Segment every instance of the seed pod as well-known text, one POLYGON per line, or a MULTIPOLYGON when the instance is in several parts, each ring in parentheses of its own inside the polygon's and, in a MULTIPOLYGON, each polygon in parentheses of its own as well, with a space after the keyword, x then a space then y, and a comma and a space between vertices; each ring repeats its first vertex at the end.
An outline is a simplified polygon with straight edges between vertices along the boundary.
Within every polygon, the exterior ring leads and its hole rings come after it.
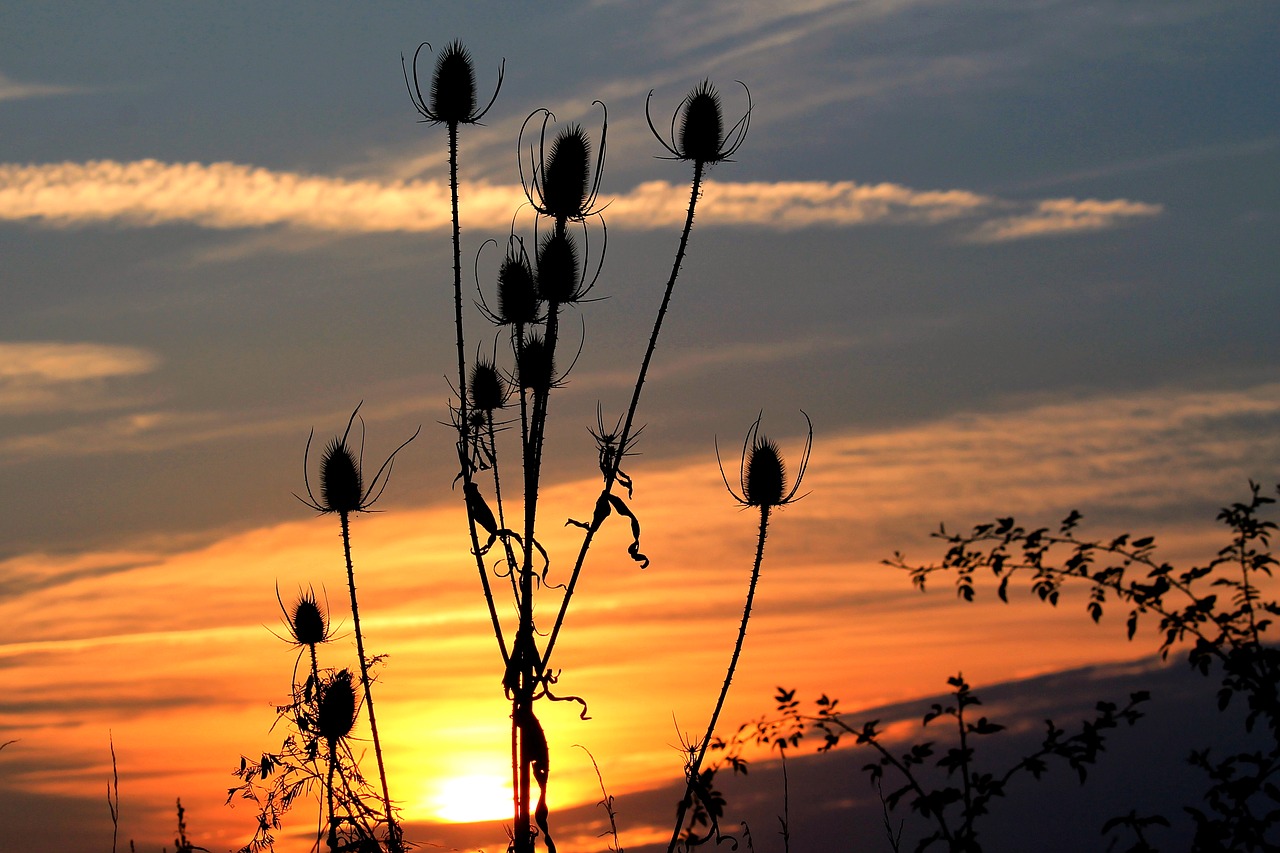
POLYGON ((761 507, 781 506, 786 489, 786 478, 785 465, 781 457, 777 444, 762 436, 758 436, 750 449, 743 478, 743 496, 747 505, 761 507))
POLYGON ((542 175, 542 193, 545 212, 555 218, 573 218, 582 216, 589 202, 590 144, 585 132, 579 125, 573 124, 559 134, 554 141, 542 175))
POLYGON ((537 290, 539 296, 554 305, 574 302, 581 296, 577 247, 567 232, 548 236, 541 244, 538 251, 537 290))
POLYGON ((550 389, 554 378, 554 357, 544 338, 537 334, 530 334, 524 342, 518 363, 518 375, 521 388, 544 392, 550 389))
POLYGON ((331 745, 348 736, 354 727, 358 707, 356 691, 350 671, 343 669, 321 687, 318 712, 318 728, 321 734, 331 745))
POLYGON ((312 646, 326 642, 329 635, 329 624, 327 615, 319 604, 313 592, 301 593, 288 616, 290 631, 296 643, 307 646, 312 646))
POLYGON ((344 439, 334 438, 325 449, 321 463, 321 504, 325 511, 343 513, 355 512, 361 509, 364 494, 361 467, 344 439))
POLYGON ((473 366, 468 387, 468 393, 471 404, 474 409, 481 412, 491 412, 504 406, 508 396, 507 383, 492 362, 479 360, 473 366))
POLYGON ((723 120, 719 94, 709 81, 705 80, 687 96, 683 106, 677 150, 683 158, 696 161, 714 162, 720 159, 724 141, 723 120))
POLYGON ((498 310, 495 316, 502 324, 529 325, 536 321, 538 310, 538 298, 535 286, 534 277, 526 256, 515 257, 508 255, 499 269, 497 302, 498 310))
POLYGON ((476 91, 475 76, 471 56, 461 42, 455 40, 445 47, 438 57, 431 84, 430 110, 436 117, 438 121, 449 124, 466 123, 472 118, 476 108, 476 91))

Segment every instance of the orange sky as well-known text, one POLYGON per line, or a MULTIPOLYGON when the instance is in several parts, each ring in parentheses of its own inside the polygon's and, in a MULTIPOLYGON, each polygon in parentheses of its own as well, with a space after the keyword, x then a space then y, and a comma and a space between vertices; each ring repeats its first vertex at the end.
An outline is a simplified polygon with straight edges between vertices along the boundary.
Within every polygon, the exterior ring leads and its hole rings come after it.
MULTIPOLYGON (((1184 393, 1037 405, 996 415, 961 416, 897 432, 827 435, 819 427, 804 500, 776 514, 743 661, 722 721, 727 730, 769 709, 776 684, 835 695, 851 710, 935 692, 959 668, 975 686, 1091 662, 1141 657, 1152 645, 1124 643, 1118 615, 1095 628, 1069 598, 1055 613, 1030 603, 962 605, 944 585, 923 597, 898 573, 877 563, 898 547, 924 561, 940 553, 925 537, 937 518, 966 524, 1007 507, 1050 524, 1077 505, 1101 536, 1117 529, 1090 506, 1127 503, 1130 520, 1178 488, 1238 497, 1256 438, 1246 432, 1203 443, 1198 429, 1208 418, 1227 422, 1243 413, 1280 410, 1280 387, 1261 386, 1245 394, 1184 393), (1194 463, 1170 464, 1191 441, 1200 451, 1194 463)), ((0 617, 11 640, 0 647, 13 709, 0 722, 18 741, 5 758, 40 755, 42 769, 23 772, 22 784, 41 794, 95 798, 109 775, 108 736, 113 737, 119 761, 124 835, 153 843, 171 833, 173 797, 182 797, 194 836, 213 849, 240 843, 251 829, 251 810, 221 805, 237 757, 277 746, 272 704, 284 699, 295 654, 269 632, 281 629, 273 589, 277 582, 287 600, 302 585, 324 590, 342 638, 323 650, 322 665, 350 666, 354 654, 336 518, 311 516, 299 505, 298 521, 232 535, 206 546, 15 558, 3 568, 31 585, 24 597, 0 601, 0 617)), ((580 721, 572 704, 547 706, 541 713, 554 749, 553 805, 561 808, 598 799, 596 777, 580 743, 595 756, 612 793, 620 796, 679 778, 678 732, 700 732, 723 676, 749 574, 755 519, 728 499, 710 454, 651 471, 640 457, 632 467, 650 568, 642 571, 626 557, 624 531, 613 523, 599 539, 557 653, 563 691, 588 698, 592 720, 580 721)), ((369 649, 390 655, 376 690, 393 791, 409 821, 467 817, 443 788, 448 781, 490 788, 507 773, 509 733, 496 654, 474 573, 461 547, 459 506, 397 507, 356 518, 352 542, 369 649)), ((1213 542, 1212 505, 1206 502, 1201 522, 1157 530, 1171 559, 1206 554, 1213 542)), ((547 490, 543 519, 573 516, 594 485, 567 483, 547 490)), ((558 563, 577 540, 575 530, 548 523, 541 538, 558 563)), ((765 428, 796 426, 799 414, 766 416, 765 428)), ((314 806, 302 806, 294 820, 304 829, 314 818, 314 806)), ((797 454, 802 437, 783 435, 783 453, 797 454)))

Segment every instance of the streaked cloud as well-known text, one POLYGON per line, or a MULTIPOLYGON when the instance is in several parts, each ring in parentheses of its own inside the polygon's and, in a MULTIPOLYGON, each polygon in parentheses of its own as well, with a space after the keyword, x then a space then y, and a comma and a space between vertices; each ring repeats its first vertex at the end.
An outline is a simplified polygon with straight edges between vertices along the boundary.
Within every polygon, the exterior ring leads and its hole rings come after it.
POLYGON ((1127 222, 1159 215, 1163 210, 1161 205, 1123 200, 1111 200, 1058 198, 1043 200, 1036 203, 1033 211, 988 220, 972 232, 971 239, 978 242, 999 242, 1046 236, 1105 230, 1127 222))
POLYGON ((137 347, 68 342, 0 342, 0 414, 8 414, 67 409, 97 408, 104 403, 103 384, 107 380, 149 373, 156 369, 161 361, 155 354, 137 347))
POLYGON ((0 102, 11 100, 16 100, 74 94, 84 91, 80 88, 48 84, 32 83, 25 83, 13 80, 0 72, 0 102))
MULTIPOLYGON (((185 223, 216 229, 249 229, 279 226, 354 233, 441 230, 449 225, 449 187, 439 180, 358 180, 276 171, 234 163, 165 163, 151 159, 126 163, 104 160, 81 163, 0 166, 0 219, 35 222, 61 228, 109 223, 136 228, 185 223)), ((1137 218, 1148 218, 1161 212, 1160 206, 1127 200, 1053 199, 1025 202, 1005 200, 963 189, 919 190, 893 183, 861 184, 853 181, 721 182, 707 182, 704 223, 788 230, 813 227, 842 228, 874 224, 933 225, 962 220, 973 223, 972 239, 988 242, 1103 229, 1137 218)), ((610 197, 606 215, 611 226, 644 230, 682 224, 688 191, 684 186, 655 180, 610 197)), ((519 186, 476 182, 462 187, 463 217, 471 227, 506 228, 525 198, 519 186)))

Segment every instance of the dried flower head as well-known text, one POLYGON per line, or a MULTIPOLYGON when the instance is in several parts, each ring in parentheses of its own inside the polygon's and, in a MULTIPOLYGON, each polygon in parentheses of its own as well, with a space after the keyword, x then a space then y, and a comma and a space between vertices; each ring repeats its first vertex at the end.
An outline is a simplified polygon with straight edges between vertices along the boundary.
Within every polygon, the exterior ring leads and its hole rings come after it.
POLYGON ((740 465, 739 484, 741 494, 729 484, 721 463, 722 478, 731 495, 742 505, 764 508, 780 507, 797 500, 796 495, 807 469, 812 447, 812 424, 807 414, 802 411, 808 426, 808 435, 794 482, 788 484, 785 464, 777 444, 759 432, 762 415, 758 417, 748 430, 744 443, 740 465))
POLYGON ((549 234, 538 247, 538 255, 536 285, 538 295, 552 305, 558 305, 576 302, 584 296, 587 289, 582 281, 577 247, 573 239, 567 232, 549 234))
POLYGON ((290 642, 298 646, 313 646, 325 643, 330 639, 330 626, 328 614, 324 606, 319 603, 313 587, 304 592, 300 590, 297 598, 291 606, 286 608, 282 600, 277 586, 277 598, 286 621, 290 642))
POLYGON ((752 106, 749 89, 739 81, 747 93, 747 110, 726 133, 719 92, 707 79, 689 93, 673 113, 670 130, 666 138, 655 129, 649 110, 649 100, 646 101, 646 115, 652 133, 673 158, 708 165, 729 160, 742 144, 748 131, 752 106))
POLYGON ((348 736, 354 727, 357 716, 358 705, 356 689, 351 672, 344 668, 322 684, 319 692, 318 717, 317 723, 319 732, 331 746, 348 736))
POLYGON ((518 379, 521 388, 542 392, 549 390, 554 382, 554 358, 549 346, 541 334, 532 333, 526 338, 520 351, 517 368, 518 379))
POLYGON ((528 325, 537 321, 539 310, 539 302, 535 285, 534 277, 528 257, 521 246, 519 253, 514 255, 509 251, 499 271, 497 300, 498 310, 496 316, 500 324, 528 325))
POLYGON ((492 98, 483 110, 477 111, 476 85, 472 57, 461 41, 455 40, 448 44, 437 58, 428 98, 424 98, 418 77, 418 57, 423 48, 431 49, 430 44, 425 42, 416 49, 412 63, 412 83, 408 66, 402 53, 402 69, 407 87, 415 107, 424 120, 438 124, 442 123, 454 127, 461 124, 476 124, 491 108, 502 85, 505 62, 500 65, 498 80, 492 98))
POLYGON ((473 410, 484 413, 490 413, 505 406, 510 395, 510 389, 506 381, 492 361, 479 359, 473 364, 467 391, 473 410))
POLYGON ((345 515, 366 510, 378 500, 388 481, 396 454, 417 436, 419 429, 389 456, 366 487, 362 469, 363 445, 363 420, 360 446, 358 452, 350 445, 351 431, 359 410, 359 404, 352 414, 346 429, 341 437, 336 437, 329 442, 322 455, 320 469, 320 497, 317 501, 309 482, 309 448, 315 432, 310 433, 304 455, 304 483, 309 497, 305 499, 296 495, 302 502, 319 512, 345 515))
POLYGON ((598 195, 603 165, 607 127, 607 110, 600 101, 594 101, 605 111, 593 177, 591 171, 591 142, 582 126, 573 124, 558 133, 548 151, 545 142, 547 126, 555 117, 550 111, 543 109, 535 111, 528 116, 521 128, 519 146, 523 150, 525 133, 529 124, 540 112, 543 116, 537 152, 530 143, 529 152, 530 173, 525 174, 523 157, 520 161, 521 182, 527 198, 538 213, 560 220, 579 220, 598 213, 594 206, 598 195))

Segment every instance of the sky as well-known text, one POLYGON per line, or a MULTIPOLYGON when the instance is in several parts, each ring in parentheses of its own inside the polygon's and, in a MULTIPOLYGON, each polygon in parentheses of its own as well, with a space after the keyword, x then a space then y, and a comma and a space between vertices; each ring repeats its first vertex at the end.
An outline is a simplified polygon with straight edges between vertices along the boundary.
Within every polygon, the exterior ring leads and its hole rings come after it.
MULTIPOLYGON (((500 816, 508 724, 499 660, 467 546, 446 426, 454 350, 445 130, 418 121, 402 78, 401 55, 461 38, 473 54, 481 93, 504 81, 483 126, 462 129, 460 164, 464 282, 492 290, 500 240, 533 226, 519 181, 517 137, 525 118, 541 107, 599 139, 607 105, 607 146, 600 193, 609 235, 598 286, 571 324, 583 349, 553 405, 542 540, 560 577, 578 540, 557 520, 589 514, 598 480, 589 426, 624 409, 678 240, 691 171, 651 137, 697 83, 713 81, 733 122, 752 103, 749 135, 732 161, 713 166, 641 407, 642 441, 629 466, 649 569, 628 560, 626 530, 611 526, 594 547, 556 654, 563 690, 588 699, 591 721, 560 704, 544 711, 554 759, 552 804, 574 849, 604 849, 595 762, 620 807, 623 844, 638 850, 662 837, 680 775, 679 738, 705 727, 735 636, 754 548, 755 520, 724 492, 715 447, 733 479, 741 438, 757 416, 794 467, 811 417, 814 449, 802 500, 776 513, 741 665, 723 718, 730 727, 770 710, 776 685, 840 696, 844 708, 911 708, 960 670, 978 688, 1087 667, 1152 663, 1153 636, 1126 643, 1120 613, 1093 626, 1076 597, 1052 612, 1030 601, 959 603, 943 582, 924 595, 882 561, 898 550, 923 563, 942 555, 929 533, 1009 514, 1050 525, 1077 507, 1099 537, 1130 529, 1156 534, 1168 559, 1191 564, 1219 548, 1216 508, 1280 478, 1280 81, 1275 3, 1189 0, 595 3, 7 4, 0 12, 0 414, 0 671, 0 812, 18 849, 105 849, 113 833, 104 793, 116 751, 122 840, 150 852, 173 843, 178 797, 193 841, 215 851, 239 847, 253 830, 252 809, 223 805, 239 758, 279 746, 274 707, 287 696, 295 652, 280 641, 280 604, 310 586, 326 597, 341 637, 326 650, 333 666, 355 657, 337 522, 300 504, 307 437, 338 435, 360 403, 368 458, 384 457, 415 431, 375 512, 353 520, 353 545, 368 645, 387 656, 376 687, 393 791, 420 842, 503 850, 502 824, 442 825, 500 816)), ((300 807, 280 850, 306 849, 312 806, 300 807)), ((496 336, 467 304, 471 351, 492 351, 496 336)), ((854 761, 846 784, 865 792, 854 761)))

